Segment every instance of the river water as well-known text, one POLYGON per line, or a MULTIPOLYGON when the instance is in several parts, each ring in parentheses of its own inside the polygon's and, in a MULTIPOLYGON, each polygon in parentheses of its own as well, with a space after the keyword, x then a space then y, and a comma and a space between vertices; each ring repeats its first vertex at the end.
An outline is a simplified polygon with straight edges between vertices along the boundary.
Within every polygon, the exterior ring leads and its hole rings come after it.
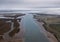
POLYGON ((48 38, 41 32, 40 33, 41 29, 38 28, 43 28, 38 26, 37 26, 35 22, 32 14, 26 14, 22 20, 22 24, 23 24, 25 30, 24 37, 24 41, 27 42, 49 42, 48 38))
MULTIPOLYGON (((43 34, 45 33, 40 32, 43 30, 39 29, 43 27, 38 26, 34 20, 33 15, 31 14, 27 14, 25 15, 24 15, 21 21, 23 25, 24 28, 23 28, 25 32, 24 33, 24 37, 23 35, 24 39, 24 42, 49 42, 48 38, 43 34)), ((8 34, 8 33, 4 36, 6 40, 7 39, 10 38, 8 34), (8 36, 7 37, 7 35, 8 35, 8 36)), ((20 36, 21 35, 17 36, 20 37, 20 36)), ((19 34, 19 33, 18 32, 18 34, 19 34)))

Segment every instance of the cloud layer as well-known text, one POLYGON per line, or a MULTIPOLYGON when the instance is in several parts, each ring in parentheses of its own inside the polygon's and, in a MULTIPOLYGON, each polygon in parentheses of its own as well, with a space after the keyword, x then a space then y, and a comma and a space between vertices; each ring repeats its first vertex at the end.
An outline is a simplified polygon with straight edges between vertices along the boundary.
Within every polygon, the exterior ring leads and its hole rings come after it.
POLYGON ((46 8, 56 8, 60 7, 60 0, 0 0, 0 9, 33 9, 46 8))

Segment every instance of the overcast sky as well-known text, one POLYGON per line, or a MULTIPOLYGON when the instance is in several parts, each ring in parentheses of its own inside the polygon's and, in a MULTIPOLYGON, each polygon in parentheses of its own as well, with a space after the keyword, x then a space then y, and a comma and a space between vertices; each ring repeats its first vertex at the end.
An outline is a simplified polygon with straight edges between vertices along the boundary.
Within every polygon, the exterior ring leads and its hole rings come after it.
POLYGON ((0 9, 33 9, 46 8, 56 8, 60 7, 60 0, 0 0, 0 9))

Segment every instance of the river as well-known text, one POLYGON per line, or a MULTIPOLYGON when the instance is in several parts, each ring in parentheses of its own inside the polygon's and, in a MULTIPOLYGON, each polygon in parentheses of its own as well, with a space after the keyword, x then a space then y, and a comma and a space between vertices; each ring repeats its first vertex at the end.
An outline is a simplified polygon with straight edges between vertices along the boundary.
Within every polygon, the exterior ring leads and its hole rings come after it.
POLYGON ((43 28, 38 26, 37 26, 35 21, 34 20, 33 15, 31 14, 26 14, 22 19, 22 23, 24 27, 25 30, 24 35, 24 41, 27 42, 49 42, 48 38, 41 32, 40 31, 42 30, 38 28, 43 28))

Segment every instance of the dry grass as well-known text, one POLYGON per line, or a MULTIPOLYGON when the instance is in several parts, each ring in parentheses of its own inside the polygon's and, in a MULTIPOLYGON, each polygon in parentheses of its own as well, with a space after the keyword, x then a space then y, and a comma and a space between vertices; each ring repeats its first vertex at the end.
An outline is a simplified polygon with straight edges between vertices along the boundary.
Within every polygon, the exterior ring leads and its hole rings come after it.
POLYGON ((51 24, 50 26, 44 25, 43 25, 47 31, 51 32, 57 39, 59 42, 60 42, 60 25, 56 25, 55 23, 55 25, 51 24))
POLYGON ((14 23, 13 27, 15 28, 8 34, 12 37, 13 36, 20 31, 19 27, 20 25, 16 19, 13 21, 14 23))
POLYGON ((9 34, 11 37, 13 36, 21 30, 18 28, 16 28, 12 30, 9 34))
POLYGON ((11 24, 9 23, 5 23, 1 21, 0 20, 1 23, 0 24, 4 24, 1 26, 0 27, 0 35, 2 35, 6 32, 8 32, 11 28, 11 24))

